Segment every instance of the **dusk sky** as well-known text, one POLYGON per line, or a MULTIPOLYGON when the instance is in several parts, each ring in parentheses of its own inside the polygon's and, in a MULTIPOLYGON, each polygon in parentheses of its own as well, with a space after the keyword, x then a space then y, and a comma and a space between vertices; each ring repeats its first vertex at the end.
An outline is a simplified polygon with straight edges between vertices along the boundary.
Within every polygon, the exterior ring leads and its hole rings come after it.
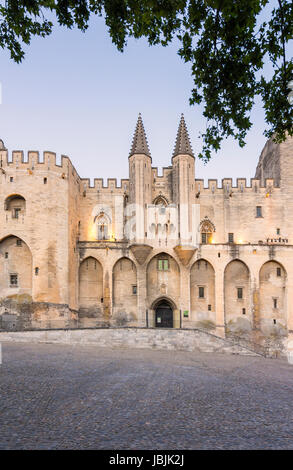
MULTIPOLYGON (((206 122, 202 115, 202 107, 190 106, 188 101, 193 84, 189 65, 184 63, 177 54, 178 45, 149 47, 144 40, 129 40, 124 53, 120 53, 112 43, 102 19, 96 18, 91 21, 89 30, 84 34, 78 31, 55 27, 51 37, 33 39, 30 47, 26 47, 26 56, 22 64, 15 64, 9 57, 9 53, 0 50, 0 81, 2 85, 2 103, 0 107, 0 136, 9 150, 50 150, 56 152, 59 159, 61 154, 69 156, 81 177, 115 177, 119 179, 128 177, 128 156, 138 113, 141 112, 152 156, 153 166, 170 166, 180 115, 184 113, 195 155, 201 148, 201 142, 198 136, 200 130, 205 130, 206 122)), ((263 110, 259 101, 253 112, 253 127, 247 137, 247 146, 242 150, 232 138, 224 143, 220 152, 214 155, 212 161, 206 165, 196 160, 196 178, 253 177, 259 155, 266 141, 263 132, 265 126, 263 110)))

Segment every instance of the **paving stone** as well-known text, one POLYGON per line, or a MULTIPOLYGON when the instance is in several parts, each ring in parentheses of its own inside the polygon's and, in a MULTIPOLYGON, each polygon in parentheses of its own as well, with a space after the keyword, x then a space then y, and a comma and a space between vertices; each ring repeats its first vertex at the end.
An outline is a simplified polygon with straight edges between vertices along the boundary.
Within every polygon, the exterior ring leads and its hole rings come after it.
POLYGON ((1 381, 0 449, 269 449, 293 449, 293 409, 292 404, 293 382, 293 367, 284 359, 265 359, 261 357, 206 353, 99 348, 93 345, 3 343, 3 362, 0 367, 1 381))

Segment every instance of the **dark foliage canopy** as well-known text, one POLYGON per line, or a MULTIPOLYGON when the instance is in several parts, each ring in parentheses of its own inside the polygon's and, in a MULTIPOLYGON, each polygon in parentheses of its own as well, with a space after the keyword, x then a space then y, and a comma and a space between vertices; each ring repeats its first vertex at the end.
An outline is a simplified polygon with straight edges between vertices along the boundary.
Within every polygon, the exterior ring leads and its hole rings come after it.
POLYGON ((150 45, 160 44, 165 47, 174 39, 179 40, 180 45, 178 53, 185 62, 190 63, 194 86, 191 92, 190 105, 203 103, 204 109, 203 113, 207 120, 207 130, 202 134, 203 147, 199 157, 206 161, 210 159, 212 151, 219 150, 223 139, 231 135, 237 139, 241 147, 245 145, 245 136, 252 125, 251 118, 251 110, 258 95, 262 99, 267 127, 263 133, 268 137, 273 136, 277 142, 283 141, 287 134, 293 135, 293 106, 288 103, 288 82, 293 79, 293 59, 289 52, 290 46, 292 52, 293 24, 293 4, 291 0, 241 0, 237 1, 219 0, 83 0, 76 1, 58 0, 37 1, 32 0, 18 1, 10 0, 0 3, 0 47, 9 49, 13 61, 21 62, 24 57, 23 45, 28 44, 35 35, 44 37, 52 33, 53 22, 48 19, 48 13, 55 15, 59 24, 69 28, 76 27, 83 31, 87 29, 92 15, 102 16, 106 23, 111 39, 120 51, 124 50, 129 37, 139 38, 146 37, 150 45), (264 73, 264 63, 270 63, 269 72, 264 73))

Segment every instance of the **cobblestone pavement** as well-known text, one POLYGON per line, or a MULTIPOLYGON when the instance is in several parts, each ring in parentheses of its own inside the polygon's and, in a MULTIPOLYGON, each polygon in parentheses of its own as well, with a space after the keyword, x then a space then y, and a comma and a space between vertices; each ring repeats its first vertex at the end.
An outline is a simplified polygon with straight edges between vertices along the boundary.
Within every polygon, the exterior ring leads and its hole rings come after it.
POLYGON ((284 359, 273 360, 254 357, 167 351, 102 349, 91 346, 44 344, 4 343, 2 347, 3 363, 0 367, 0 449, 7 449, 293 449, 293 367, 284 359))

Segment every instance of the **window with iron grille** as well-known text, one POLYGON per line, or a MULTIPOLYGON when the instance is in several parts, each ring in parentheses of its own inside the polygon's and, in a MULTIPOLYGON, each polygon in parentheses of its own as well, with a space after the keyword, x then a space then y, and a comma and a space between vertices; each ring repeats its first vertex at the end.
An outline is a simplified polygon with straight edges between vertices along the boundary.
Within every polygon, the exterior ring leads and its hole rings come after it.
POLYGON ((262 207, 260 206, 256 206, 256 217, 262 217, 262 207))
POLYGON ((202 239, 202 244, 211 244, 212 242, 212 233, 205 232, 207 233, 201 233, 202 239))
POLYGON ((18 286, 18 275, 16 274, 10 274, 10 286, 12 287, 14 287, 18 286))
POLYGON ((169 260, 167 259, 158 259, 158 270, 161 271, 168 271, 169 269, 169 260))
POLYGON ((229 233, 228 236, 228 242, 230 243, 234 243, 234 233, 229 233))
POLYGON ((242 287, 238 287, 237 290, 237 298, 239 299, 243 299, 243 289, 242 287))
POLYGON ((199 288, 198 295, 199 293, 199 298, 204 298, 205 290, 203 286, 199 286, 198 290, 199 288))
POLYGON ((19 213, 20 215, 21 209, 19 208, 14 208, 13 215, 12 217, 15 219, 18 219, 19 217, 19 213))

